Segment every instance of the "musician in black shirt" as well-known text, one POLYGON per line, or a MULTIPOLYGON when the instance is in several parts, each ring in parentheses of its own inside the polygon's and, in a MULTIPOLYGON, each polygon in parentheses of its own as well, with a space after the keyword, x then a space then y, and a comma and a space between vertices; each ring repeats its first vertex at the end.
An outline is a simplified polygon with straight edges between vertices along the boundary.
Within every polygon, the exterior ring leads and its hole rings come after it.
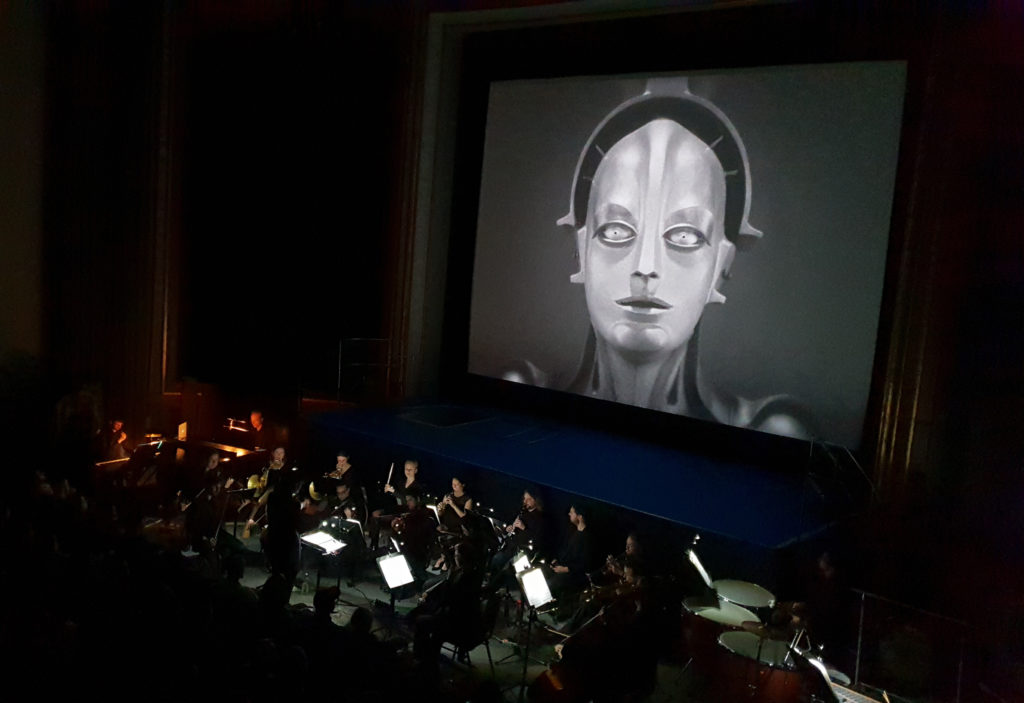
POLYGON ((501 548, 490 561, 490 572, 495 573, 503 569, 519 551, 532 551, 540 547, 542 543, 544 522, 543 505, 536 491, 526 490, 523 495, 521 510, 512 523, 505 528, 506 538, 501 548))
POLYGON ((447 567, 452 562, 454 546, 468 535, 463 529, 464 519, 473 506, 473 501, 465 490, 465 483, 456 476, 452 481, 452 492, 447 494, 437 506, 438 510, 439 524, 437 528, 439 535, 438 541, 441 549, 441 555, 435 563, 435 568, 447 567))
MULTIPOLYGON (((386 495, 392 495, 396 506, 406 507, 407 495, 414 494, 418 499, 425 494, 424 488, 417 479, 418 469, 418 462, 414 460, 406 460, 404 464, 404 481, 400 481, 396 484, 386 483, 383 489, 386 495)), ((400 511, 392 508, 374 510, 369 521, 370 544, 371 548, 377 548, 379 544, 379 535, 382 528, 388 528, 400 511)))
POLYGON ((564 597, 566 593, 580 590, 588 585, 587 575, 595 566, 594 554, 585 516, 581 509, 571 506, 568 515, 571 527, 565 543, 556 558, 551 563, 552 576, 549 580, 549 586, 553 594, 558 598, 564 597))

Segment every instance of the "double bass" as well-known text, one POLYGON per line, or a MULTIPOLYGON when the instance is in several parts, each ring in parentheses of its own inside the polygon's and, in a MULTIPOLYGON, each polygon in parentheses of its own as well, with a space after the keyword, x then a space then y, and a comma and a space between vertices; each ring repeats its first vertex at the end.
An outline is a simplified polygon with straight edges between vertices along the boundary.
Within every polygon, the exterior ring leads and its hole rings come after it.
POLYGON ((638 677, 633 676, 629 665, 630 653, 638 650, 636 643, 639 634, 635 626, 638 610, 639 584, 622 583, 602 590, 601 597, 607 601, 601 610, 555 648, 560 659, 535 679, 528 689, 529 699, 538 703, 584 703, 600 695, 607 697, 623 684, 635 682, 638 677))

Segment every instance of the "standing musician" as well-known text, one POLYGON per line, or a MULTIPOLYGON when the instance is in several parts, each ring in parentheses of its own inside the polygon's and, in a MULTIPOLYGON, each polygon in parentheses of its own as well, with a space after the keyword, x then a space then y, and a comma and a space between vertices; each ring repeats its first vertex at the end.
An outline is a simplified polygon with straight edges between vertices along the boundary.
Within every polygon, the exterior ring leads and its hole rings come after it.
POLYGON ((243 534, 243 538, 249 538, 252 530, 262 517, 259 513, 266 510, 269 498, 281 482, 285 474, 284 470, 285 460, 285 450, 284 446, 278 446, 271 452, 271 459, 260 475, 251 476, 249 480, 249 488, 254 489, 253 499, 254 501, 243 534))
POLYGON ((537 492, 529 489, 523 493, 521 510, 512 523, 505 528, 506 538, 501 548, 491 560, 490 567, 491 572, 497 572, 503 569, 512 559, 518 551, 540 547, 543 534, 544 519, 542 503, 537 492))
POLYGON ((456 543, 462 540, 464 536, 463 523, 468 511, 473 508, 473 501, 465 490, 465 484, 459 477, 453 477, 452 482, 452 492, 446 495, 438 506, 438 515, 440 522, 437 529, 440 534, 438 541, 441 547, 442 553, 434 565, 435 568, 447 567, 451 562, 453 556, 452 551, 456 543))

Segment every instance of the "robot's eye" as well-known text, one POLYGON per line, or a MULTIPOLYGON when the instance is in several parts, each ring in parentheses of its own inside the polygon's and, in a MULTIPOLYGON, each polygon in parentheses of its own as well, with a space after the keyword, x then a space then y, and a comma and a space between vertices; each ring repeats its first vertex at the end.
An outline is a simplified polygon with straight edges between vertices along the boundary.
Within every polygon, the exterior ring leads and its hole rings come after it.
POLYGON ((671 228, 663 234, 664 238, 669 245, 677 249, 690 250, 696 249, 707 243, 707 237, 699 230, 691 225, 680 225, 671 228))
POLYGON ((611 222, 601 226, 596 233, 596 237, 603 242, 610 245, 622 245, 631 242, 637 235, 634 229, 628 225, 620 222, 611 222))

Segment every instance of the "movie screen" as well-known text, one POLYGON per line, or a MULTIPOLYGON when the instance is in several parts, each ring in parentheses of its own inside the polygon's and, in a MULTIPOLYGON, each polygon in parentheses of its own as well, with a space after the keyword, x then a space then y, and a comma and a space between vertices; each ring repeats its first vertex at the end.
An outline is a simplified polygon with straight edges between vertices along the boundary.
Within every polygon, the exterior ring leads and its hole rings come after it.
POLYGON ((576 78, 493 82, 490 89, 479 200, 470 317, 468 372, 773 434, 859 447, 869 393, 882 295, 907 67, 901 62, 868 62, 747 69, 675 75, 576 78))

